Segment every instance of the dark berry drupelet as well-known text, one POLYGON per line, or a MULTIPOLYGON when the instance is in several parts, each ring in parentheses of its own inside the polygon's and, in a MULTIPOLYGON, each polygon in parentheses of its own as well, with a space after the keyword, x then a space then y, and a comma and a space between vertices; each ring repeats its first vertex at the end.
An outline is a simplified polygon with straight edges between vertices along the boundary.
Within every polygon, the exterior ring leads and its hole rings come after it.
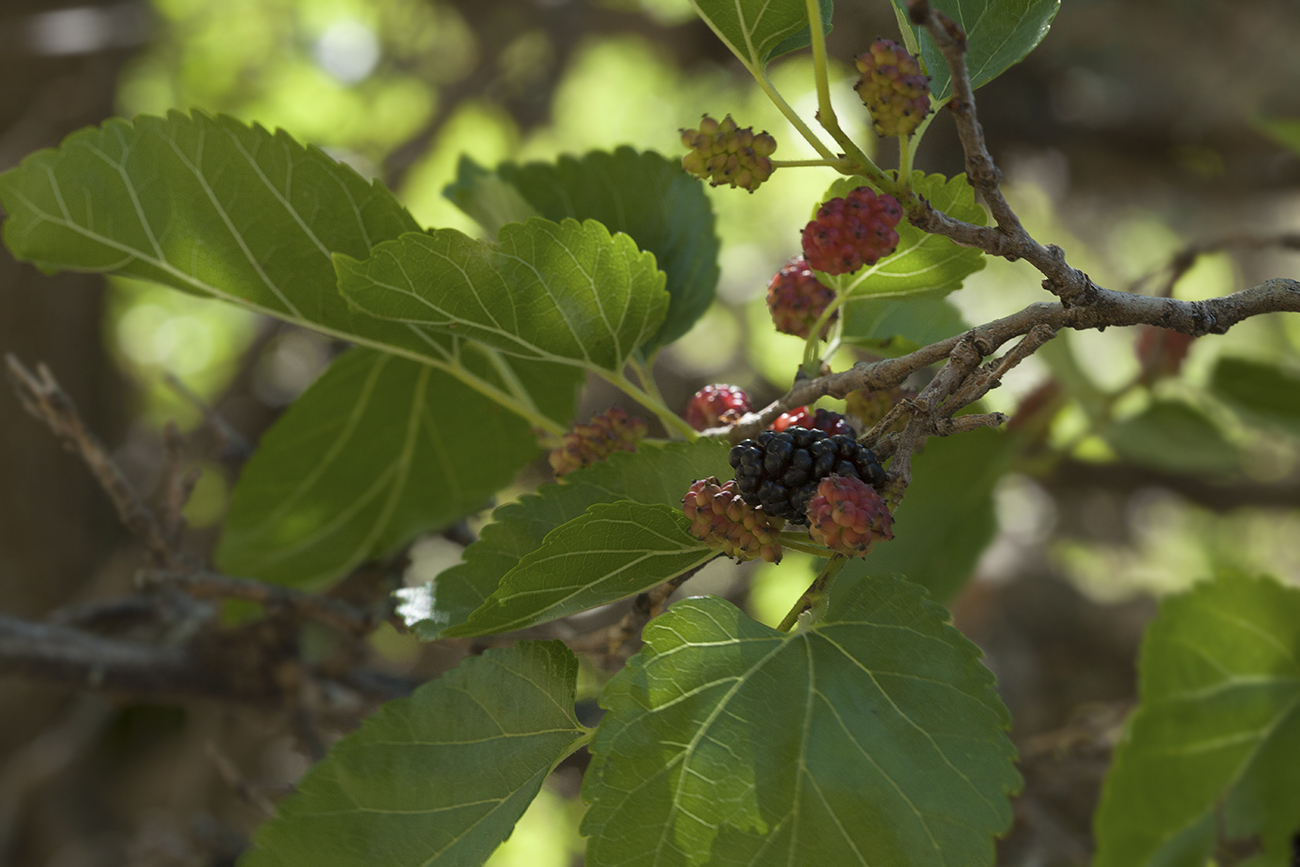
POLYGON ((885 478, 884 471, 872 452, 848 435, 828 436, 825 432, 795 426, 781 432, 765 431, 736 445, 730 453, 730 463, 734 469, 737 488, 746 502, 770 515, 784 518, 794 524, 807 524, 806 508, 822 479, 833 474, 857 478, 871 485, 882 484, 885 478))

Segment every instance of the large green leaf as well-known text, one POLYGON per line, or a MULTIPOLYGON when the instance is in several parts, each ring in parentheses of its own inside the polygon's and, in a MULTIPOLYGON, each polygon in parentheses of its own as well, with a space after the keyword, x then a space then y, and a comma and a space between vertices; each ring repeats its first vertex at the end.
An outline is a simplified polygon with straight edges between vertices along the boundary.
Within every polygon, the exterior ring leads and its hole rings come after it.
POLYGON ((893 540, 876 544, 867 558, 850 560, 837 580, 846 581, 852 576, 899 573, 926 587, 938 600, 950 600, 969 578, 980 556, 996 534, 997 522, 993 491, 1017 451, 1018 440, 999 431, 987 429, 944 438, 931 438, 912 460, 912 482, 894 515, 893 540))
POLYGON ((870 348, 876 353, 889 357, 896 357, 969 330, 969 326, 958 309, 945 298, 946 290, 934 293, 916 294, 901 299, 868 297, 851 300, 842 309, 843 321, 841 339, 845 342, 870 348))
POLYGON ((297 792, 277 805, 278 817, 262 825, 253 837, 254 848, 240 860, 241 867, 372 867, 478 867, 509 834, 555 764, 585 741, 587 733, 573 714, 578 660, 559 642, 531 642, 469 658, 455 670, 417 689, 411 697, 388 702, 357 731, 340 740, 300 783, 297 792))
MULTIPOLYGON (((985 254, 977 249, 959 246, 944 236, 926 233, 903 220, 898 227, 899 243, 893 254, 850 274, 828 275, 818 272, 818 278, 826 285, 858 298, 896 298, 919 294, 947 293, 959 289, 964 278, 985 267, 985 254)), ((973 189, 963 175, 950 179, 938 174, 926 175, 919 171, 912 174, 913 187, 917 194, 929 200, 935 208, 955 218, 983 226, 988 218, 984 209, 974 201, 973 189)), ((850 190, 869 184, 865 178, 855 177, 835 180, 821 200, 845 196, 850 190)))
POLYGON ((462 623, 495 593, 503 577, 539 548, 551 531, 584 515, 594 504, 633 499, 640 503, 678 507, 692 481, 710 476, 730 476, 727 442, 704 438, 692 443, 671 443, 661 446, 643 443, 635 453, 616 453, 604 461, 566 475, 563 483, 545 485, 514 503, 501 506, 493 514, 493 522, 484 528, 479 540, 465 551, 464 562, 439 574, 433 586, 404 590, 403 615, 415 632, 425 639, 435 638, 447 627, 462 623))
POLYGON ((718 278, 719 241, 714 228, 715 216, 702 184, 682 170, 679 163, 652 152, 640 153, 627 146, 610 153, 595 151, 580 158, 563 156, 555 163, 502 164, 490 172, 462 156, 456 182, 445 188, 444 194, 495 236, 506 222, 523 222, 535 214, 557 222, 565 218, 596 219, 611 231, 629 234, 641 249, 654 253, 660 269, 665 272, 670 301, 664 322, 644 348, 648 351, 682 337, 712 303, 718 278))
MULTIPOLYGON (((185 291, 218 298, 335 336, 438 366, 475 387, 503 395, 466 369, 463 356, 484 354, 456 340, 360 314, 338 294, 332 254, 366 257, 374 245, 419 229, 413 218, 381 184, 370 182, 316 148, 303 147, 281 130, 275 133, 228 118, 173 112, 165 118, 142 116, 131 122, 116 120, 69 135, 58 149, 45 149, 25 158, 20 167, 0 176, 0 200, 9 214, 3 237, 15 256, 47 269, 106 271, 157 281, 185 291)), ((531 400, 542 414, 567 422, 578 374, 546 365, 546 393, 515 396, 521 404, 531 400)), ((526 369, 531 363, 494 359, 494 365, 519 380, 543 381, 526 369)))
POLYGON ((1221 358, 1213 371, 1210 385, 1213 393, 1251 421, 1279 429, 1300 437, 1300 378, 1276 366, 1238 358, 1221 358))
POLYGON ((489 634, 520 629, 619 600, 647 590, 703 564, 718 555, 689 532, 690 523, 678 505, 624 501, 594 504, 582 515, 549 532, 539 548, 526 556, 502 578, 498 589, 463 625, 444 630, 442 637, 489 634))
POLYGON ((502 227, 495 245, 475 240, 455 230, 444 229, 425 234, 411 233, 376 246, 365 261, 341 254, 335 257, 341 293, 356 305, 374 316, 452 335, 467 336, 518 357, 608 371, 620 371, 634 350, 657 332, 669 304, 663 276, 651 254, 641 253, 628 235, 613 235, 599 222, 566 219, 560 223, 534 218, 502 227))
POLYGON ((582 790, 590 806, 583 823, 590 867, 709 865, 985 865, 993 862, 993 836, 1009 828, 1012 813, 1006 796, 1020 786, 1006 729, 1010 718, 994 691, 992 675, 979 663, 979 651, 946 623, 948 612, 925 598, 922 589, 899 578, 881 576, 836 597, 821 623, 786 634, 756 623, 724 600, 703 597, 679 602, 645 628, 646 647, 606 685, 601 702, 608 709, 590 746, 594 757, 582 790))
MULTIPOLYGON (((702 19, 753 74, 759 75, 770 60, 812 44, 805 0, 691 0, 691 4, 702 19)), ((829 33, 831 28, 832 0, 819 0, 824 32, 829 33)))
POLYGON ((364 560, 389 553, 423 532, 431 531, 478 509, 536 454, 535 438, 524 421, 440 370, 359 347, 342 356, 289 409, 266 434, 239 479, 215 559, 224 571, 282 584, 319 584, 340 576, 364 560), (447 406, 457 407, 454 416, 442 411, 447 406), (473 426, 461 422, 472 416, 473 426))
POLYGON ((1300 590, 1266 579, 1223 577, 1166 600, 1145 638, 1140 661, 1140 702, 1116 751, 1096 818, 1097 867, 1152 865, 1199 867, 1207 862, 1220 820, 1227 838, 1257 838, 1264 846, 1264 856, 1252 865, 1290 865, 1290 840, 1300 826, 1300 787, 1297 783, 1297 758, 1300 754, 1300 590))
POLYGON ((1214 422, 1198 409, 1181 401, 1161 400, 1155 402, 1138 414, 1114 424, 1105 431, 1106 440, 1121 458, 1129 462, 1169 472, 1222 475, 1230 473, 1239 467, 1240 456, 1237 450, 1226 438, 1214 422))
MULTIPOLYGON (((966 32, 969 43, 967 66, 972 88, 976 89, 992 80, 1023 58, 1044 39, 1060 6, 1060 0, 931 0, 931 5, 955 20, 966 32)), ((951 79, 949 67, 933 40, 920 28, 914 28, 931 81, 931 89, 934 99, 945 99, 951 96, 951 79)), ((907 19, 907 0, 892 0, 903 21, 907 19)))

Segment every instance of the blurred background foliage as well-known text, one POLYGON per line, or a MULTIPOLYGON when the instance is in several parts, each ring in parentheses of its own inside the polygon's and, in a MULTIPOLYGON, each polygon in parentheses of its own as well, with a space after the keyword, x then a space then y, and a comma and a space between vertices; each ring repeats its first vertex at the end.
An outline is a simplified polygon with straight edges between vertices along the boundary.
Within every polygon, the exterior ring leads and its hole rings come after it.
MULTIPOLYGON (((64 8, 33 0, 0 13, 8 64, 0 81, 0 170, 77 126, 107 116, 199 109, 283 129, 395 188, 423 225, 479 230, 441 195, 463 153, 485 166, 630 145, 680 154, 678 131, 706 112, 774 133, 783 160, 814 155, 681 0, 169 0, 64 8)), ((1070 724, 1079 708, 1132 699, 1132 655, 1152 598, 1224 569, 1268 573, 1300 583, 1300 386, 1300 316, 1251 319, 1225 336, 1195 340, 1178 371, 1144 372, 1138 329, 1062 334, 985 402, 1023 420, 1021 451, 991 497, 998 535, 968 552, 976 578, 952 603, 958 624, 986 648, 1014 715, 1032 786, 1036 737, 1070 724), (1235 403, 1221 360, 1246 358, 1284 376, 1271 421, 1235 403)), ((1030 58, 978 93, 980 113, 1012 201, 1028 229, 1108 288, 1158 291, 1170 260, 1191 242, 1227 234, 1300 231, 1300 26, 1293 0, 1066 0, 1049 37, 1030 58)), ((288 786, 305 765, 291 741, 230 712, 189 708, 180 714, 104 707, 76 762, 23 788, 0 771, 0 864, 227 864, 258 815, 210 765, 203 744, 219 742, 261 786, 288 786), (85 775, 99 775, 71 809, 63 800, 85 775)), ((193 429, 211 403, 252 440, 324 369, 338 349, 318 336, 153 285, 113 279, 104 304, 84 288, 52 290, 60 306, 39 329, 6 294, 3 317, 31 334, 34 359, 71 340, 116 372, 82 387, 125 464, 146 489, 157 476, 159 429, 168 419, 193 429), (68 324, 76 306, 92 324, 77 337, 68 324)), ((741 384, 762 404, 786 390, 803 343, 772 331, 763 300, 768 279, 797 248, 798 231, 835 175, 824 169, 782 169, 756 194, 710 189, 723 247, 719 304, 659 364, 664 393, 679 404, 708 381, 741 384)), ((1082 864, 1095 767, 1089 766, 1061 792, 1039 796, 1003 848, 1003 863, 1082 864)), ((577 767, 562 767, 492 866, 579 864, 577 767)), ((887 1, 838 5, 831 42, 835 102, 847 132, 868 146, 876 142, 852 92, 852 57, 874 37, 898 32, 887 1)), ((724 593, 769 623, 778 621, 812 575, 812 559, 791 553, 782 568, 713 565, 689 590, 724 593)), ((1300 255, 1274 249, 1203 256, 1172 288, 1177 298, 1200 299, 1300 271, 1300 255)), ((972 325, 1046 299, 1028 265, 992 260, 949 299, 972 325)), ((108 531, 84 543, 83 568, 32 610, 121 586, 132 566, 108 531)), ((32 737, 68 716, 67 697, 51 692, 9 720, 2 747, 19 758, 32 737)), ((396 669, 428 676, 454 663, 463 649, 421 650, 393 632, 375 643, 396 669)), ((200 533, 216 532, 231 477, 211 460, 187 515, 200 533)), ((816 110, 809 59, 799 53, 774 66, 774 83, 806 118, 816 110)), ((950 120, 941 114, 922 145, 917 167, 954 175, 962 165, 950 120)), ((417 549, 414 573, 427 576, 459 556, 459 546, 438 539, 417 549)), ((29 480, 0 463, 0 482, 16 501, 29 480)), ((603 410, 616 396, 593 386, 583 412, 603 410)), ((25 424, 6 393, 5 425, 25 424)), ((515 494, 544 478, 538 469, 520 479, 515 494)), ((55 462, 59 454, 3 448, 55 462)))

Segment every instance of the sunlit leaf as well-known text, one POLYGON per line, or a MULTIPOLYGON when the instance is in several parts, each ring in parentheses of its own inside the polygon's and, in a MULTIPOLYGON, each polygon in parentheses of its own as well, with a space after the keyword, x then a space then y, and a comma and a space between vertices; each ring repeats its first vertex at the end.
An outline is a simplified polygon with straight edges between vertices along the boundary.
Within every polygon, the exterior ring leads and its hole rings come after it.
POLYGON ((1144 864, 1203 866, 1209 857, 1219 825, 1228 839, 1256 839, 1265 849, 1260 865, 1290 864, 1291 839, 1300 825, 1300 788, 1297 784, 1296 757, 1300 755, 1300 590, 1266 579, 1224 577, 1165 600, 1145 637, 1140 662, 1140 702, 1115 753, 1096 819, 1097 867, 1144 864))
POLYGON ((841 338, 845 342, 870 348, 878 354, 888 357, 896 357, 963 332, 970 328, 959 310, 943 297, 947 293, 942 290, 936 293, 917 294, 902 298, 864 298, 847 303, 842 309, 843 322, 841 338))
MULTIPOLYGON (((1060 0, 931 0, 931 6, 954 19, 966 32, 969 43, 967 66, 972 88, 976 89, 992 80, 1023 58, 1044 39, 1060 6, 1060 0)), ((948 64, 930 36, 923 28, 913 27, 921 47, 922 57, 931 78, 931 91, 935 99, 947 99, 951 94, 951 77, 948 64)), ((891 0, 903 18, 907 15, 907 0, 891 0)))
POLYGON ((976 648, 945 622, 949 614, 914 585, 895 577, 880 577, 833 597, 830 610, 816 626, 786 634, 754 622, 724 600, 703 597, 679 602, 645 628, 646 647, 605 687, 601 703, 608 709, 590 746, 594 757, 582 790, 590 804, 582 830, 591 837, 586 861, 591 867, 697 865, 977 865, 993 863, 993 837, 1012 823, 1007 795, 1020 786, 1005 729, 1010 722, 976 648))
MULTIPOLYGON (((316 148, 303 147, 282 130, 275 133, 228 118, 173 112, 165 118, 142 116, 131 122, 114 119, 70 135, 59 148, 39 151, 0 177, 0 201, 8 212, 3 239, 16 256, 48 270, 108 271, 159 282, 182 290, 220 299, 337 337, 432 364, 467 382, 481 383, 463 361, 466 351, 481 359, 483 353, 448 337, 363 315, 338 294, 332 254, 364 258, 376 244, 419 229, 411 216, 380 183, 370 182, 316 148)), ((547 393, 528 395, 542 413, 567 422, 578 374, 545 365, 547 393)), ((494 364, 523 380, 539 382, 526 368, 536 363, 496 359, 494 364)))
POLYGON ((503 577, 539 548, 552 530, 584 515, 592 505, 635 498, 638 503, 678 507, 692 481, 710 476, 730 476, 728 443, 702 438, 694 443, 642 444, 636 453, 617 453, 602 462, 566 475, 563 483, 547 485, 513 503, 499 507, 478 541, 465 550, 464 562, 441 573, 431 587, 406 590, 408 623, 422 638, 433 639, 449 626, 462 623, 496 591, 503 577))
POLYGON ((359 347, 339 358, 271 427, 242 471, 216 556, 218 566, 229 573, 285 584, 319 584, 338 577, 365 560, 390 553, 419 534, 436 529, 480 508, 537 453, 535 437, 524 421, 438 369, 359 347), (467 415, 475 420, 473 426, 461 423, 467 415))
MULTIPOLYGON (((697 13, 732 52, 753 72, 761 72, 769 61, 782 55, 809 46, 811 33, 805 0, 690 0, 697 13)), ((832 0, 819 0, 824 32, 831 32, 832 0)))
POLYGON ((1217 364, 1210 380, 1213 393, 1251 421, 1288 432, 1295 436, 1300 436, 1300 378, 1277 366, 1236 358, 1221 358, 1217 364))
POLYGON ((688 531, 690 523, 679 506, 622 501, 592 505, 587 512, 550 532, 540 546, 503 577, 497 591, 462 625, 443 631, 442 637, 506 632, 552 620, 641 593, 705 563, 717 555, 688 531))
POLYGON ((845 580, 854 575, 903 574, 924 587, 938 600, 950 600, 970 577, 981 554, 997 534, 997 520, 992 491, 1007 469, 1020 443, 1013 437, 991 429, 942 438, 932 438, 912 458, 913 479, 903 500, 894 512, 894 540, 877 543, 865 559, 851 559, 837 580, 845 580))
POLYGON ((1160 400, 1153 403, 1137 415, 1114 424, 1105 431, 1106 440, 1119 456, 1129 462, 1165 471, 1222 475, 1236 470, 1240 464, 1240 455, 1215 424, 1204 413, 1186 403, 1170 400, 1160 400))
POLYGON ((456 669, 421 687, 409 698, 388 702, 357 731, 340 740, 298 785, 296 793, 277 804, 278 817, 262 825, 253 837, 254 848, 240 860, 241 867, 370 867, 478 867, 509 834, 555 764, 585 740, 586 732, 573 713, 578 660, 559 642, 530 642, 469 658, 456 669))
POLYGON ((377 317, 453 335, 461 335, 527 359, 619 372, 634 350, 651 337, 662 323, 669 300, 653 256, 641 253, 627 235, 612 235, 599 222, 567 220, 557 223, 534 217, 525 223, 510 223, 500 229, 497 245, 478 241, 449 228, 425 234, 411 233, 376 246, 365 261, 342 255, 335 256, 341 293, 360 308, 377 317))
MULTIPOLYGON (((835 275, 817 274, 825 285, 861 298, 897 298, 923 293, 951 292, 961 287, 963 279, 985 266, 985 255, 981 250, 960 246, 944 236, 926 233, 904 220, 897 227, 899 242, 894 253, 851 274, 835 275)), ((974 201, 973 189, 963 175, 949 179, 942 175, 914 172, 912 176, 914 192, 930 201, 935 208, 955 218, 983 226, 987 219, 985 210, 974 201)), ((836 180, 823 196, 822 201, 844 196, 853 189, 869 184, 865 178, 853 177, 836 180)))
POLYGON ((641 249, 654 253, 659 268, 665 272, 670 301, 666 317, 658 332, 645 344, 646 351, 670 343, 685 334, 713 301, 719 271, 717 261, 719 247, 711 204, 699 181, 684 173, 678 162, 656 154, 622 147, 611 153, 595 151, 580 158, 561 156, 555 163, 501 164, 491 172, 462 157, 457 178, 443 193, 495 236, 502 225, 538 215, 557 222, 567 218, 597 220, 611 231, 630 235, 641 249))

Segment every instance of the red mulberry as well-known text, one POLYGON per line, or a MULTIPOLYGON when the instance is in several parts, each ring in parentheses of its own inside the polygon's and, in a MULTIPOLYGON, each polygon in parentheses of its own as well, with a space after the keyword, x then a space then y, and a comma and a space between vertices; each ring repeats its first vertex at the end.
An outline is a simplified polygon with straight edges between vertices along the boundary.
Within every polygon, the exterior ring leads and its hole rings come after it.
POLYGON ((802 232, 802 245, 805 258, 812 269, 834 275, 854 272, 866 265, 871 265, 894 251, 900 239, 895 229, 902 216, 902 210, 897 200, 889 195, 878 195, 868 187, 857 187, 844 198, 834 198, 820 206, 815 219, 808 223, 802 232))
POLYGON ((693 395, 686 409, 684 419, 695 429, 701 431, 724 424, 731 424, 738 420, 740 416, 752 409, 748 396, 737 386, 725 384, 713 384, 705 387, 693 395))
POLYGON ((742 561, 758 558, 774 563, 780 562, 782 551, 778 536, 785 522, 748 504, 741 496, 734 480, 721 484, 715 476, 693 482, 683 501, 683 510, 691 522, 691 533, 711 547, 720 549, 729 556, 742 561))
MULTIPOLYGON (((825 310, 836 298, 835 291, 818 281, 802 255, 791 261, 774 276, 768 287, 767 303, 777 331, 806 339, 812 328, 825 310)), ((828 318, 818 337, 825 339, 831 325, 839 316, 838 310, 828 318)))
POLYGON ((604 459, 616 451, 635 452, 638 442, 645 437, 648 427, 644 420, 631 417, 622 408, 614 407, 603 414, 595 416, 589 424, 575 425, 571 431, 565 435, 561 446, 551 451, 549 461, 557 477, 561 477, 572 471, 604 459))
POLYGON ((875 541, 892 539, 892 517, 884 501, 872 486, 853 476, 830 475, 821 481, 815 494, 808 503, 806 515, 812 538, 834 551, 849 556, 866 556, 875 541))

